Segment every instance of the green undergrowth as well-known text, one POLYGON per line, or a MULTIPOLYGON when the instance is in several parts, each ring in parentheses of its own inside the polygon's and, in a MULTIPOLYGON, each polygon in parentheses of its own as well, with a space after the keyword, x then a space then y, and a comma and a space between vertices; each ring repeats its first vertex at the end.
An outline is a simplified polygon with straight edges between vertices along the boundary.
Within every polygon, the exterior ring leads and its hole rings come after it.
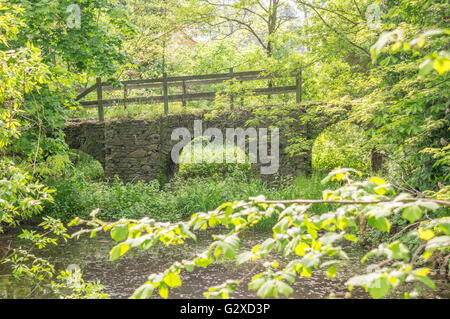
MULTIPOLYGON (((223 178, 198 178, 183 179, 176 177, 161 187, 157 180, 149 182, 125 183, 116 178, 111 183, 90 181, 80 175, 76 175, 61 181, 51 181, 49 185, 57 190, 54 196, 55 201, 45 207, 43 214, 58 218, 66 222, 75 217, 88 218, 89 214, 93 209, 100 208, 99 218, 110 220, 117 220, 121 218, 141 218, 145 216, 161 221, 177 221, 189 219, 190 215, 196 212, 213 210, 225 202, 245 200, 252 196, 263 195, 270 199, 321 198, 321 191, 326 187, 320 183, 322 175, 313 174, 312 176, 282 177, 269 182, 256 178, 237 176, 231 176, 223 178)), ((326 212, 328 208, 323 205, 312 208, 314 213, 326 212)), ((261 228, 271 227, 271 221, 263 221, 261 228)))

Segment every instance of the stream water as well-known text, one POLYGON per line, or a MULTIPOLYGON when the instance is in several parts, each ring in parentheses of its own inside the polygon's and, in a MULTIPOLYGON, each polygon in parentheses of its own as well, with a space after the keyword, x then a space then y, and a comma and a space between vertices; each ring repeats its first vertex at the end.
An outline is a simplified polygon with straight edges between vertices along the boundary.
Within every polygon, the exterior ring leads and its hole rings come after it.
MULTIPOLYGON (((87 234, 79 239, 70 239, 68 242, 52 248, 40 251, 54 263, 57 269, 61 270, 71 265, 77 265, 82 271, 84 280, 99 280, 111 298, 129 298, 136 288, 146 281, 149 274, 163 271, 169 267, 173 262, 191 258, 195 253, 205 249, 210 241, 211 233, 200 236, 198 241, 181 246, 166 247, 162 246, 145 251, 131 250, 125 256, 114 262, 109 262, 109 251, 116 243, 106 234, 98 234, 94 239, 89 239, 87 234)), ((228 262, 217 263, 204 268, 197 268, 191 273, 182 270, 181 277, 183 283, 181 287, 170 289, 169 298, 204 298, 203 293, 211 286, 220 284, 229 279, 240 280, 240 285, 230 298, 258 298, 255 292, 247 289, 248 284, 253 276, 263 270, 263 262, 271 259, 267 259, 256 263, 248 263, 237 267, 234 263, 228 262)), ((363 271, 359 260, 366 253, 362 248, 353 247, 348 250, 350 259, 347 266, 342 268, 336 278, 327 278, 324 270, 319 269, 314 271, 311 277, 298 277, 293 286, 294 292, 288 298, 325 298, 332 293, 339 298, 343 298, 347 290, 344 284, 348 278, 363 271)), ((30 289, 20 284, 10 275, 11 270, 3 266, 0 270, 0 298, 30 298, 30 289)), ((437 289, 433 291, 429 289, 425 290, 424 298, 450 298, 450 284, 444 280, 438 280, 437 289)), ((17 235, 4 235, 0 236, 0 251, 9 246, 17 246, 17 235)), ((356 287, 352 293, 352 298, 369 298, 368 294, 361 288, 356 287)), ((267 234, 257 233, 254 239, 257 243, 267 238, 267 234)), ((251 238, 242 238, 241 247, 250 247, 251 238)), ((33 292, 33 298, 48 298, 49 296, 33 292)), ((393 298, 402 297, 401 292, 389 296, 393 298)), ((159 294, 155 292, 152 298, 159 298, 159 294)))

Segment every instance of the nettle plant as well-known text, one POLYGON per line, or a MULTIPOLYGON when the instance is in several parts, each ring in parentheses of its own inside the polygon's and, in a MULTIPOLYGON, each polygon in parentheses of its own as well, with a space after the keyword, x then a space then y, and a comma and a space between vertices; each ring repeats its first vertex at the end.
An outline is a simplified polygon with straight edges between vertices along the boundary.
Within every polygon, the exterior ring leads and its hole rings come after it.
MULTIPOLYGON (((436 284, 428 277, 430 269, 416 266, 411 256, 423 252, 420 258, 427 260, 436 250, 450 257, 450 218, 447 211, 444 218, 430 219, 427 212, 450 206, 450 202, 427 198, 415 198, 408 194, 396 195, 392 186, 379 177, 373 177, 364 181, 358 181, 352 178, 361 178, 362 173, 352 169, 339 169, 330 173, 322 182, 337 181, 342 186, 335 190, 324 190, 322 200, 266 200, 262 195, 251 199, 247 202, 242 201, 223 204, 213 211, 192 214, 190 221, 175 223, 164 223, 145 218, 138 220, 123 219, 109 224, 96 218, 97 210, 91 212, 92 220, 74 219, 70 225, 86 225, 93 228, 79 230, 73 236, 88 232, 93 236, 99 231, 108 231, 117 244, 110 252, 110 261, 116 260, 133 248, 147 250, 160 243, 168 246, 184 244, 187 239, 196 239, 194 232, 221 225, 226 229, 225 233, 212 236, 214 240, 206 250, 196 254, 194 258, 173 263, 166 271, 150 275, 147 281, 134 292, 131 298, 150 298, 156 288, 164 299, 169 297, 169 289, 182 285, 181 275, 185 271, 192 272, 197 267, 207 267, 214 262, 224 259, 233 260, 239 265, 261 259, 270 254, 277 253, 274 257, 289 258, 283 269, 280 261, 265 262, 265 271, 254 276, 247 287, 261 297, 289 296, 293 291, 291 287, 297 276, 308 277, 318 269, 326 269, 327 277, 335 277, 339 268, 343 267, 349 259, 345 251, 345 241, 358 242, 357 235, 367 221, 369 226, 388 232, 391 226, 389 218, 398 213, 410 223, 405 230, 412 230, 425 242, 414 252, 397 240, 381 244, 363 257, 361 263, 367 266, 365 274, 352 277, 346 283, 350 291, 356 286, 361 286, 374 298, 384 297, 392 290, 407 282, 417 282, 413 291, 404 294, 405 298, 419 296, 422 283, 434 289, 436 284), (241 251, 239 234, 275 214, 278 220, 272 230, 273 235, 249 250, 241 251), (320 215, 313 215, 308 212, 311 205, 334 203, 338 209, 320 215)), ((229 280, 218 286, 211 287, 203 294, 208 298, 227 298, 236 288, 240 281, 229 280)))

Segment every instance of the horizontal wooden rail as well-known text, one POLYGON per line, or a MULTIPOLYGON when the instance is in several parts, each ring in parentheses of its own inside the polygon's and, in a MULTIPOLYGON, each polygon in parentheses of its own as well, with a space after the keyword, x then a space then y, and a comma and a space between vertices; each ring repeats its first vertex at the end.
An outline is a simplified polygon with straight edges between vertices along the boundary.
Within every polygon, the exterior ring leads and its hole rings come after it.
MULTIPOLYGON (((127 90, 135 89, 158 88, 163 88, 163 82, 155 83, 143 83, 133 84, 127 83, 130 81, 121 81, 122 87, 116 87, 109 85, 102 84, 102 91, 112 91, 123 90, 123 86, 126 86, 127 90)), ((182 87, 183 83, 187 86, 199 85, 212 84, 218 84, 230 79, 231 78, 222 78, 218 79, 192 80, 167 82, 168 87, 182 87)), ((281 78, 284 76, 262 76, 252 75, 254 76, 237 77, 236 80, 241 81, 250 81, 263 80, 277 78, 281 78)))
MULTIPOLYGON (((163 94, 158 96, 137 97, 122 99, 110 99, 102 100, 102 106, 108 106, 117 105, 124 102, 127 103, 156 103, 165 101, 163 94)), ((200 93, 195 93, 172 95, 168 95, 169 102, 179 102, 184 100, 188 101, 201 100, 214 100, 216 97, 216 92, 204 92, 200 93)), ((282 86, 284 87, 261 88, 249 90, 252 94, 258 96, 260 95, 277 94, 291 93, 296 91, 296 86, 282 86)), ((86 108, 90 108, 97 107, 98 101, 83 101, 79 104, 86 108)))
MULTIPOLYGON (((266 80, 285 77, 278 74, 269 75, 262 71, 233 72, 232 67, 229 73, 183 76, 176 76, 168 77, 164 74, 162 78, 121 81, 119 86, 114 86, 97 78, 96 84, 82 91, 76 98, 77 102, 91 93, 97 91, 97 100, 87 101, 80 101, 79 104, 86 108, 98 107, 99 120, 103 122, 104 116, 103 107, 122 104, 126 107, 127 103, 153 103, 164 102, 164 112, 168 114, 168 103, 181 101, 183 106, 186 107, 186 101, 203 100, 215 100, 217 92, 209 92, 187 93, 188 88, 196 85, 215 84, 221 83, 233 79, 241 83, 245 81, 266 80), (139 97, 128 97, 128 91, 139 89, 147 89, 154 88, 161 89, 162 95, 139 97), (123 90, 123 98, 111 99, 102 99, 102 91, 116 91, 123 90), (178 87, 182 88, 182 94, 168 94, 168 87, 178 87)), ((243 90, 254 95, 269 95, 267 96, 296 92, 296 102, 301 102, 302 87, 301 70, 290 76, 296 78, 296 84, 289 86, 272 87, 272 82, 269 83, 269 87, 243 90)), ((233 95, 230 95, 230 101, 231 107, 233 107, 234 99, 233 95)), ((240 102, 243 103, 243 97, 240 102)))
POLYGON ((96 90, 97 86, 96 84, 91 87, 87 89, 86 89, 76 97, 76 100, 79 100, 87 95, 92 92, 96 90))

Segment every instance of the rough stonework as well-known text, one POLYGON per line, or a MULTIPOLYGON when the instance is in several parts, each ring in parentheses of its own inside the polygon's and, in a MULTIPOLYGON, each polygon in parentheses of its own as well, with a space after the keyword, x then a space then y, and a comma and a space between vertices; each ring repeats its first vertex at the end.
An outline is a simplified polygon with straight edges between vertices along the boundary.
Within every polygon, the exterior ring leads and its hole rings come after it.
MULTIPOLYGON (((161 116, 151 120, 118 120, 102 123, 94 122, 72 123, 68 124, 66 130, 66 141, 71 148, 79 149, 91 155, 103 165, 106 177, 111 178, 117 175, 121 180, 128 182, 141 180, 146 182, 156 178, 163 182, 176 172, 177 168, 170 158, 172 147, 179 141, 171 141, 171 135, 174 128, 184 127, 188 128, 193 138, 194 120, 203 119, 203 130, 212 127, 219 128, 225 137, 225 128, 246 128, 247 121, 251 120, 251 126, 257 128, 269 128, 273 126, 278 127, 279 121, 287 115, 282 113, 266 118, 261 116, 257 122, 258 116, 252 110, 241 110, 230 113, 222 113, 213 117, 200 114, 177 114, 165 116, 161 116)), ((299 120, 302 109, 291 110, 289 115, 293 120, 287 128, 285 123, 280 128, 280 166, 278 174, 284 175, 311 172, 311 154, 310 150, 301 155, 291 156, 285 151, 293 134, 307 140, 312 140, 330 123, 331 119, 324 119, 313 125, 314 127, 306 125, 299 120)), ((259 164, 251 164, 254 172, 259 173, 259 164)))

